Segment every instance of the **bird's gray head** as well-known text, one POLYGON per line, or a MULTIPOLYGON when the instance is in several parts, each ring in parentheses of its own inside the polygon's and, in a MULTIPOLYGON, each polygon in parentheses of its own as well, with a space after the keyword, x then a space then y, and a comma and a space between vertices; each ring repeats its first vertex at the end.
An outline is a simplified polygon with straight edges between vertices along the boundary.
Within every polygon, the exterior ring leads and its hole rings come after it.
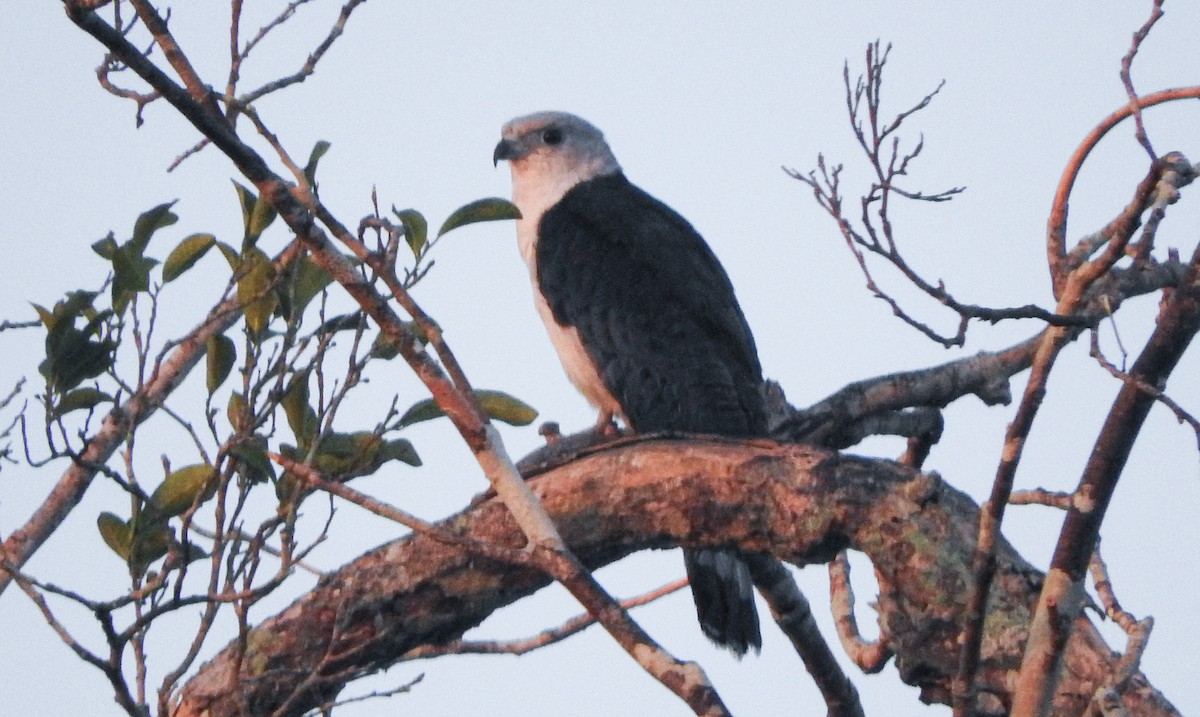
POLYGON ((517 118, 504 125, 501 138, 493 154, 494 163, 504 160, 509 160, 515 182, 525 180, 539 180, 570 185, 602 175, 620 171, 620 167, 599 129, 581 118, 565 112, 545 111, 517 118))

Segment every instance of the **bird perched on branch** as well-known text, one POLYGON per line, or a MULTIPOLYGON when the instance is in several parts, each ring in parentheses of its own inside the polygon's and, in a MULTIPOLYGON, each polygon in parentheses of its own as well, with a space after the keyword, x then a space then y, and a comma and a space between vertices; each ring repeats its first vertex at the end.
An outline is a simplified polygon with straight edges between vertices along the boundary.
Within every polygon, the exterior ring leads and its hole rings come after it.
MULTIPOLYGON (((492 158, 510 162, 514 201, 523 216, 517 223, 518 243, 532 280, 535 304, 570 380, 600 412, 598 426, 605 428, 617 416, 636 432, 676 431, 742 437, 767 435, 761 369, 752 336, 724 270, 700 235, 676 212, 629 182, 599 130, 585 120, 563 112, 541 112, 512 120, 504 126, 492 158)), ((762 644, 748 567, 737 551, 731 548, 685 549, 684 556, 701 627, 709 638, 740 656, 762 644)))

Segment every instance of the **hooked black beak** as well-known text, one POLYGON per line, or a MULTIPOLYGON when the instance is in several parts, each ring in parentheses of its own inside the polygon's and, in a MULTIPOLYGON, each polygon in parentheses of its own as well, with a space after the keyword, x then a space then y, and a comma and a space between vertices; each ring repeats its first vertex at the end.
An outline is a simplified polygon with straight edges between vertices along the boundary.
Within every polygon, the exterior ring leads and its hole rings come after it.
POLYGON ((517 145, 514 141, 506 139, 502 139, 496 146, 493 153, 493 160, 494 166, 498 165, 498 162, 502 160, 510 160, 519 157, 519 149, 517 145))

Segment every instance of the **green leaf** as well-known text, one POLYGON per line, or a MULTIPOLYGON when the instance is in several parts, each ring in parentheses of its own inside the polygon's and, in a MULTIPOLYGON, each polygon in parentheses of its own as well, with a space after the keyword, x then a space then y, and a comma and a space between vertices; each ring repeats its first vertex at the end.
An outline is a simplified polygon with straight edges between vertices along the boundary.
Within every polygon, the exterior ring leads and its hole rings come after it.
POLYGON ((276 271, 269 257, 258 248, 250 247, 244 251, 238 271, 237 292, 239 300, 243 305, 243 311, 247 326, 253 333, 258 333, 265 329, 279 302, 278 296, 271 290, 276 277, 276 271))
POLYGON ((276 477, 274 465, 267 454, 267 438, 254 434, 232 448, 230 454, 238 460, 234 467, 248 483, 260 483, 276 477))
POLYGON ((318 418, 316 412, 309 404, 309 393, 308 386, 309 374, 305 372, 296 375, 289 386, 280 402, 285 412, 289 426, 299 445, 303 448, 310 446, 318 431, 318 418))
MULTIPOLYGON (((92 304, 98 292, 92 292, 77 290, 68 293, 64 299, 56 302, 53 310, 49 311, 39 304, 32 304, 40 319, 47 330, 52 331, 58 324, 61 319, 67 319, 67 324, 73 325, 74 319, 82 315, 93 319, 97 314, 92 304)), ((105 315, 111 315, 110 311, 105 315)))
POLYGON ((53 416, 58 417, 77 410, 92 409, 101 403, 115 401, 112 397, 96 388, 85 387, 70 391, 63 396, 54 407, 53 416))
POLYGON ((386 442, 381 451, 381 459, 385 462, 387 461, 398 460, 411 466, 420 467, 422 462, 412 443, 406 439, 398 438, 386 442))
POLYGON ((307 256, 303 256, 293 264, 293 306, 289 315, 293 317, 301 316, 310 302, 332 283, 332 276, 307 256))
POLYGON ((130 526, 132 534, 131 554, 127 561, 136 570, 140 573, 144 572, 147 566, 168 553, 172 535, 164 520, 146 514, 151 511, 144 511, 137 520, 131 522, 135 524, 130 526))
POLYGON ((134 248, 134 253, 139 256, 143 254, 152 235, 159 229, 173 224, 178 221, 178 216, 174 214, 170 210, 177 200, 159 205, 141 214, 135 222, 132 239, 126 245, 134 248))
POLYGON ((218 241, 216 245, 228 263, 232 271, 236 273, 240 267, 242 261, 240 253, 228 244, 218 241))
POLYGON ((46 341, 46 356, 37 369, 45 377, 50 389, 61 394, 73 389, 84 380, 97 377, 111 367, 117 343, 111 340, 91 341, 87 333, 74 328, 69 322, 60 321, 48 334, 46 341))
MULTIPOLYGON (((387 334, 380 332, 376 336, 371 349, 371 355, 386 360, 391 360, 400 354, 400 345, 387 334)), ((422 346, 428 345, 428 338, 416 322, 408 321, 400 322, 406 327, 416 341, 422 346)))
POLYGON ((363 323, 363 313, 357 311, 329 318, 318 327, 314 333, 319 335, 328 334, 351 330, 357 330, 363 323))
POLYGON ((315 456, 314 465, 318 470, 341 481, 358 476, 372 474, 388 461, 398 460, 414 466, 421 466, 421 461, 411 443, 405 439, 384 440, 373 432, 357 432, 349 434, 332 433, 324 438, 315 456))
POLYGON ((129 302, 136 293, 148 291, 150 286, 149 275, 154 266, 159 262, 155 259, 143 256, 130 242, 118 249, 112 257, 113 275, 111 290, 113 311, 122 315, 129 302))
POLYGON ((164 517, 172 517, 182 514, 195 503, 202 503, 215 495, 218 481, 215 469, 209 464, 196 464, 174 471, 168 475, 151 496, 151 501, 157 514, 164 517))
POLYGON ((481 390, 475 392, 483 410, 491 418, 516 426, 530 425, 538 416, 537 411, 527 404, 508 394, 500 391, 481 390))
POLYGON ((107 236, 90 245, 94 252, 103 258, 111 261, 113 255, 118 247, 112 232, 109 232, 107 236))
POLYGON ((92 292, 75 291, 69 293, 65 299, 56 303, 52 312, 38 305, 34 306, 47 330, 45 341, 45 358, 38 367, 39 372, 45 377, 50 390, 62 394, 72 389, 85 379, 95 378, 112 366, 112 354, 118 343, 112 340, 92 341, 93 336, 99 336, 104 325, 112 316, 111 310, 98 312, 91 306, 96 294, 92 292), (89 320, 82 330, 75 328, 76 321, 81 315, 89 320))
POLYGON ((30 302, 44 326, 48 330, 52 330, 56 322, 56 318, 49 310, 38 304, 30 302))
POLYGON ((209 553, 194 544, 189 542, 178 546, 181 550, 181 556, 185 563, 189 563, 211 557, 209 553))
POLYGON ((233 341, 228 337, 222 334, 214 334, 206 340, 206 386, 210 395, 220 387, 230 374, 236 360, 236 348, 233 341))
MULTIPOLYGON (((523 426, 532 423, 538 415, 535 409, 509 394, 494 390, 475 390, 475 395, 486 415, 493 419, 518 426, 523 426)), ((420 401, 412 405, 400 419, 399 426, 406 426, 440 417, 445 414, 431 397, 420 401)))
POLYGON ((235 188, 235 191, 238 197, 240 207, 242 211, 243 221, 244 236, 248 238, 252 212, 257 202, 257 195, 251 190, 235 180, 231 180, 235 188))
POLYGON ((454 229, 473 223, 521 218, 520 212, 514 204, 507 200, 493 197, 476 200, 461 207, 452 213, 443 224, 437 233, 439 237, 454 229))
POLYGON ((427 242, 428 225, 423 215, 415 209, 398 210, 393 206, 392 211, 400 221, 405 231, 405 240, 414 256, 418 256, 427 242))
POLYGON ((403 427, 430 420, 436 419, 445 415, 443 411, 432 398, 428 398, 416 402, 402 415, 399 421, 399 426, 403 427))
POLYGON ((260 195, 255 202, 248 221, 244 248, 253 247, 265 229, 276 219, 277 213, 264 197, 260 195))
POLYGON ((322 140, 316 142, 312 150, 304 171, 305 176, 310 186, 316 188, 315 175, 319 161, 327 152, 332 145, 327 141, 322 140))
POLYGON ((314 458, 314 466, 322 472, 341 480, 371 472, 379 463, 379 453, 382 446, 382 439, 371 432, 363 432, 350 434, 331 432, 322 439, 314 458))
POLYGON ((215 238, 212 234, 198 233, 190 236, 183 240, 170 254, 163 265, 163 281, 169 283, 189 269, 213 247, 216 242, 215 238))
POLYGON ((107 546, 124 561, 129 562, 132 551, 132 544, 133 532, 131 526, 118 516, 110 512, 102 512, 97 518, 97 526, 102 538, 107 546))
POLYGON ((249 406, 244 396, 234 391, 231 395, 227 404, 226 414, 231 426, 236 431, 243 431, 249 427, 249 423, 253 418, 249 413, 249 406))
POLYGON ((398 343, 392 340, 392 338, 386 334, 380 332, 376 336, 372 344, 370 352, 372 356, 385 360, 391 360, 400 354, 398 343))
POLYGON ((171 540, 171 534, 164 521, 144 511, 135 521, 126 521, 111 512, 103 512, 98 516, 97 525, 102 538, 107 546, 124 561, 141 574, 150 563, 167 554, 171 540))

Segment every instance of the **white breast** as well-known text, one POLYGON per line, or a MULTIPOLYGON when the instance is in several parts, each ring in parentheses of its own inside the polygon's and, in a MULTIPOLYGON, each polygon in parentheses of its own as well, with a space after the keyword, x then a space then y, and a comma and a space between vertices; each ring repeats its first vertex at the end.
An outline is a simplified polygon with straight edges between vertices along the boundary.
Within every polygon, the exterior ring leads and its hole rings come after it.
POLYGON ((534 291, 535 306, 545 325, 551 341, 571 382, 593 406, 600 410, 616 415, 624 415, 620 405, 605 385, 583 345, 575 328, 563 326, 556 321, 537 284, 536 261, 535 252, 538 224, 544 212, 558 202, 567 191, 581 180, 579 176, 558 174, 555 181, 546 181, 545 174, 536 181, 523 181, 518 172, 514 171, 514 201, 523 216, 517 222, 517 229, 519 250, 527 266, 534 291))

